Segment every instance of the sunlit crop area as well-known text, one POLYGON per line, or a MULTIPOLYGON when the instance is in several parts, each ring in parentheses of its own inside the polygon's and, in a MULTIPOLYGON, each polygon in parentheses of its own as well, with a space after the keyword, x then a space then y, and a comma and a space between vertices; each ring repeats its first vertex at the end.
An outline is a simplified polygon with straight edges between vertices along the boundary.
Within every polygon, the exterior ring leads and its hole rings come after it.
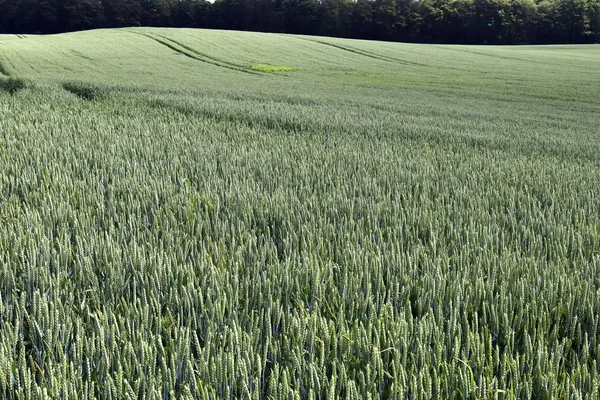
POLYGON ((0 397, 8 399, 42 398, 387 399, 592 399, 600 397, 600 46, 498 47, 415 45, 255 33, 139 28, 36 37, 0 36, 0 397), (278 72, 255 66, 288 68, 278 72))

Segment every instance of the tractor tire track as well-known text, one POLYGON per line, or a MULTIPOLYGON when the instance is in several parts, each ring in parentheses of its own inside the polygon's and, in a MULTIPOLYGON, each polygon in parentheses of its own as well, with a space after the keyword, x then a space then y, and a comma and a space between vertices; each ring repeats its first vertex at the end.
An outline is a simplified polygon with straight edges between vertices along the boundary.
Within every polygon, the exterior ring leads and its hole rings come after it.
MULTIPOLYGON (((477 55, 497 59, 501 59, 528 63, 532 63, 537 64, 537 62, 529 59, 511 56, 492 54, 471 50, 457 48, 449 46, 436 46, 447 50, 464 53, 477 55)), ((551 65, 562 65, 555 63, 545 63, 551 65)))
POLYGON ((239 72, 255 75, 263 75, 253 71, 247 70, 218 62, 212 59, 204 57, 204 58, 199 55, 195 54, 184 48, 179 44, 170 42, 166 39, 161 37, 156 37, 152 35, 129 31, 129 32, 146 37, 150 39, 155 41, 160 44, 189 58, 208 64, 228 69, 239 72))
POLYGON ((424 64, 381 55, 364 50, 360 50, 355 48, 350 47, 331 43, 325 41, 296 37, 299 39, 332 47, 363 56, 382 61, 398 63, 405 65, 409 65, 427 67, 428 65, 424 64))
POLYGON ((193 48, 186 45, 185 44, 165 36, 157 34, 154 35, 160 37, 185 49, 188 51, 193 53, 197 55, 221 64, 227 65, 233 68, 244 69, 245 66, 233 63, 226 61, 220 59, 198 51, 193 48))

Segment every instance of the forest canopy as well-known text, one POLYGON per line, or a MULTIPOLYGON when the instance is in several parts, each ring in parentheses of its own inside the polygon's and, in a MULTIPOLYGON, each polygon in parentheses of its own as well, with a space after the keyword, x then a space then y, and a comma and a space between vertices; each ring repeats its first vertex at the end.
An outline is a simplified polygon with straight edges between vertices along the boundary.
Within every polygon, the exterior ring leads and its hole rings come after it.
POLYGON ((494 44, 600 43, 600 0, 332 0, 217 0, 213 3, 201 0, 0 0, 0 33, 43 34, 102 28, 132 26, 185 27, 274 32, 394 41, 435 43, 494 44))

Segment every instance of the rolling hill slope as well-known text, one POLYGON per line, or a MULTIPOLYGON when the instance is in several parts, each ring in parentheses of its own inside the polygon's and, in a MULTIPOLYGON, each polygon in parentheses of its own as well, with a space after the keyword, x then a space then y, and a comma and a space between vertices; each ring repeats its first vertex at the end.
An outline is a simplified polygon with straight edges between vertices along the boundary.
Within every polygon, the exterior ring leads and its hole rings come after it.
POLYGON ((342 86, 370 87, 386 90, 409 89, 474 93, 481 91, 488 95, 512 95, 563 99, 567 97, 593 102, 598 100, 594 90, 600 85, 596 67, 600 62, 600 46, 508 46, 502 47, 421 45, 348 40, 317 37, 209 30, 132 28, 117 30, 103 30, 48 36, 2 36, 2 62, 8 73, 29 78, 57 81, 68 79, 90 80, 105 83, 119 83, 175 87, 227 87, 229 82, 241 82, 252 87, 292 86, 296 90, 307 83, 342 86), (285 74, 285 78, 252 74, 252 66, 260 64, 280 65, 298 69, 292 74, 285 74))

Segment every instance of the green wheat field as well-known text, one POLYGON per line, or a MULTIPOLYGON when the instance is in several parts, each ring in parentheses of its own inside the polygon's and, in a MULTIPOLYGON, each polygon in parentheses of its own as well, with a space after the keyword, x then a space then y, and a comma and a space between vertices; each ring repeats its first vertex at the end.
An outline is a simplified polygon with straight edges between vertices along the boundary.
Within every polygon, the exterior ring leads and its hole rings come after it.
POLYGON ((492 47, 402 44, 303 36, 200 30, 132 28, 43 36, 0 36, 0 398, 9 399, 594 399, 600 398, 600 45, 492 47))

